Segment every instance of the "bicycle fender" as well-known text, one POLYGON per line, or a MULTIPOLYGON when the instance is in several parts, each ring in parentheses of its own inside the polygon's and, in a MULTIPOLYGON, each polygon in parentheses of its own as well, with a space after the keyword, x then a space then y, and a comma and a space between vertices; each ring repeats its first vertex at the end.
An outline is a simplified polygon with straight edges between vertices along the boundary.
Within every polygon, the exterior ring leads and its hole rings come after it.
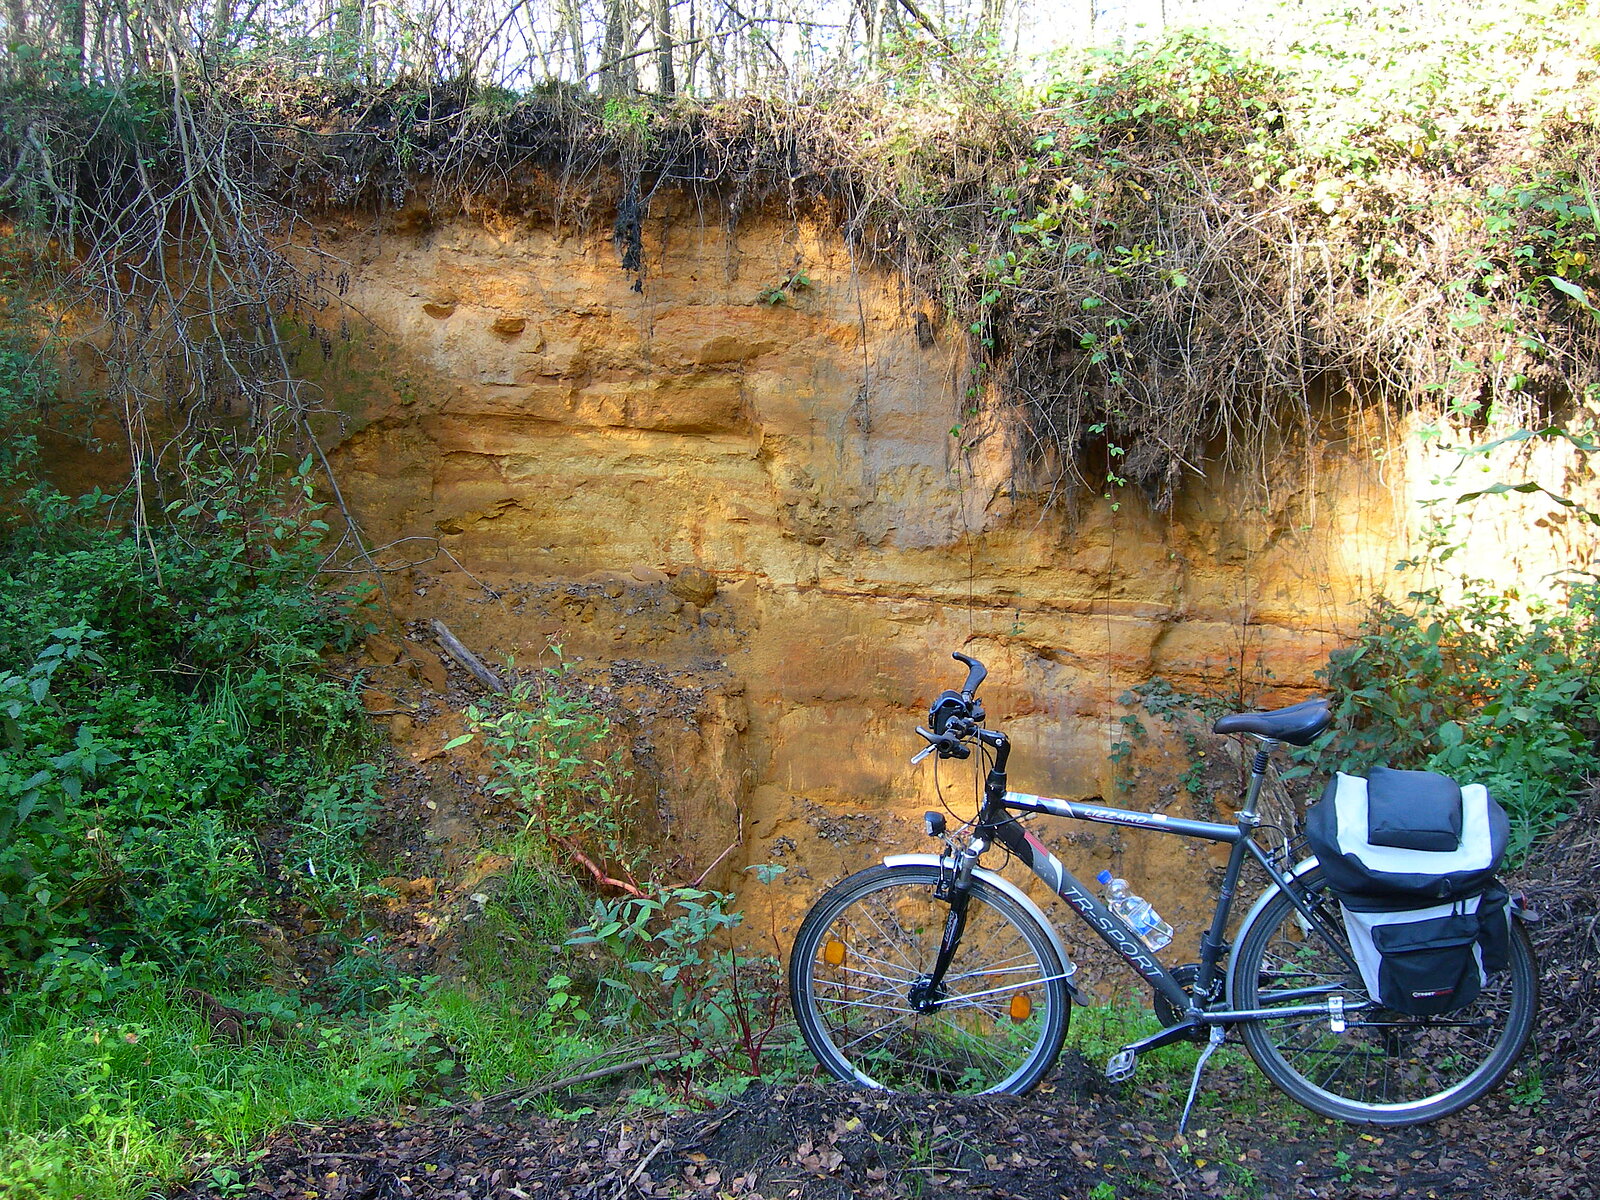
MULTIPOLYGON (((997 890, 1004 893, 1026 910, 1046 932, 1064 968, 1072 961, 1053 924, 1035 902, 1015 884, 991 870, 979 867, 974 869, 973 875, 997 890)), ((884 857, 884 865, 893 867, 914 865, 940 867, 942 859, 938 854, 916 853, 884 857)), ((1076 992, 1069 978, 1069 988, 1076 992)))
MULTIPOLYGON (((1275 883, 1264 891, 1252 906, 1239 926, 1232 943, 1235 947, 1241 943, 1264 907, 1280 889, 1275 883)), ((1293 879, 1319 866, 1316 856, 1311 856, 1296 864, 1285 873, 1286 878, 1293 879)), ((1226 977, 1226 992, 1229 1005, 1233 1005, 1233 973, 1231 962, 1226 977)))

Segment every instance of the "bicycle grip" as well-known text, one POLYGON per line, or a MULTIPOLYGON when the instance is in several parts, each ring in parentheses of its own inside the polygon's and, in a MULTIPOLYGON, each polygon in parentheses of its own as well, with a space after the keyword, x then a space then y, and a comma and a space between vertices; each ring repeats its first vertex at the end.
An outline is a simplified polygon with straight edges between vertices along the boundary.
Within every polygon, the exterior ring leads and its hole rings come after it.
POLYGON ((952 658, 968 666, 968 676, 961 689, 961 695, 963 699, 969 702, 973 699, 978 688, 987 676, 987 669, 979 660, 958 652, 952 652, 952 658))

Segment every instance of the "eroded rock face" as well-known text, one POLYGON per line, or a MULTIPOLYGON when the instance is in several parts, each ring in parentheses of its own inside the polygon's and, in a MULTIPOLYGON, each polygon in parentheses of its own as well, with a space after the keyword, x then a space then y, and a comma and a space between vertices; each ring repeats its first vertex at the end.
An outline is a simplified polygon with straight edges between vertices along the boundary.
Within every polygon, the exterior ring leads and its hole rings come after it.
MULTIPOLYGON (((919 814, 945 800, 963 817, 972 811, 972 776, 907 766, 926 701, 961 678, 948 653, 960 649, 989 663, 988 712, 1016 741, 1011 780, 1023 790, 1188 812, 1192 802, 1170 782, 1183 763, 1160 763, 1127 791, 1111 754, 1129 736, 1118 697, 1158 674, 1179 689, 1269 705, 1304 698, 1329 648, 1354 630, 1361 601, 1386 577, 1413 514, 1404 489, 1423 472, 1367 453, 1391 433, 1343 415, 1329 440, 1242 475, 1219 469, 1190 484, 1172 515, 1156 516, 1123 490, 1069 518, 1030 474, 1004 421, 966 413, 963 337, 903 281, 865 265, 827 224, 784 216, 743 222, 734 233, 686 200, 647 228, 643 280, 622 272, 605 226, 583 231, 534 216, 355 225, 326 231, 324 245, 351 262, 350 304, 368 323, 313 372, 341 419, 326 432, 346 495, 375 542, 435 538, 444 550, 395 591, 412 618, 440 616, 480 655, 534 661, 552 639, 585 664, 647 663, 707 685, 694 716, 640 715, 637 731, 662 782, 656 835, 689 879, 716 861, 710 883, 737 885, 749 865, 776 861, 790 869, 772 889, 745 889, 758 928, 787 926, 826 882, 895 850, 924 849, 919 814), (781 290, 802 267, 808 286, 781 290)), ((1138 834, 1043 827, 1041 833, 1086 878, 1109 864, 1177 923, 1195 919, 1215 849, 1138 834)), ((1232 777, 1237 752, 1210 743, 1214 779, 1232 777)), ((389 558, 414 562, 431 542, 405 542, 389 558)))

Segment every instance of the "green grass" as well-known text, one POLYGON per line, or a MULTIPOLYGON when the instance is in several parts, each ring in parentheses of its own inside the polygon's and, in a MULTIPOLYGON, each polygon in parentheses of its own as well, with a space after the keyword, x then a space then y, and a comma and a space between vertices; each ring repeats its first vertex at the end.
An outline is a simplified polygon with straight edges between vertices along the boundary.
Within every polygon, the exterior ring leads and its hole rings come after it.
POLYGON ((551 976, 572 973, 576 956, 564 943, 588 915, 591 899, 572 881, 548 863, 548 853, 527 837, 512 840, 502 851, 512 860, 488 885, 490 898, 469 932, 462 934, 461 957, 465 979, 474 992, 522 1005, 543 1004, 551 976))
POLYGON ((8 1139, 0 1155, 0 1193, 20 1199, 84 1196, 86 1200, 140 1196, 187 1176, 192 1160, 208 1154, 224 1160, 241 1156, 263 1133, 290 1120, 338 1117, 391 1104, 411 1083, 392 1028, 385 1048, 383 1036, 328 1036, 328 1030, 302 1029, 285 1045, 262 1039, 241 1047, 213 1041, 200 1015, 159 985, 149 985, 97 1011, 64 1009, 37 1011, 27 999, 10 1001, 0 1013, 0 1118, 8 1139))
POLYGON ((640 1039, 625 1023, 610 1021, 570 979, 579 958, 564 943, 582 896, 561 876, 531 862, 510 869, 465 947, 467 971, 458 982, 400 976, 378 955, 358 981, 366 1005, 336 1005, 336 1015, 299 997, 263 990, 223 995, 225 1003, 260 1017, 241 1045, 217 1036, 177 980, 148 964, 65 963, 27 989, 0 999, 0 1193, 7 1200, 115 1200, 146 1196, 214 1170, 225 1182, 267 1137, 289 1122, 372 1117, 411 1104, 481 1096, 582 1073, 598 1064, 635 1057, 640 1039))
POLYGON ((11 1200, 115 1200, 152 1195, 162 1188, 242 1161, 272 1131, 292 1121, 323 1121, 393 1112, 399 1104, 444 1094, 480 1094, 560 1072, 563 1062, 594 1054, 595 1044, 563 1032, 546 1012, 526 1016, 513 1006, 443 986, 418 987, 362 1021, 294 1010, 284 998, 265 993, 228 998, 245 1011, 270 1010, 277 1019, 251 1031, 243 1046, 213 1038, 206 1022, 172 984, 148 983, 101 1006, 38 1008, 37 996, 0 1000, 0 1194, 11 1200))
MULTIPOLYGON (((1161 1024, 1138 992, 1128 991, 1106 1003, 1074 1009, 1066 1046, 1081 1053, 1093 1066, 1100 1067, 1122 1046, 1159 1031, 1161 1024)), ((1215 1105, 1246 1112, 1271 1111, 1287 1115, 1303 1111, 1282 1095, 1259 1073, 1243 1047, 1231 1041, 1209 1059, 1196 1110, 1215 1105)), ((1146 1098, 1155 1103, 1161 1113, 1176 1116, 1182 1107, 1202 1045, 1190 1042, 1180 1042, 1141 1054, 1137 1071, 1129 1086, 1137 1087, 1146 1098)))

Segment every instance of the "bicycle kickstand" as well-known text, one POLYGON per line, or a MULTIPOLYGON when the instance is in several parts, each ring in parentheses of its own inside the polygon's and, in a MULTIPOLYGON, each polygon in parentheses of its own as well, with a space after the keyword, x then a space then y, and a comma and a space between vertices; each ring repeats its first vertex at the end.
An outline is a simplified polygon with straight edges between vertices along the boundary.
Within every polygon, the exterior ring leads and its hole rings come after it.
POLYGON ((1184 1134, 1196 1099, 1203 1071, 1209 1058, 1223 1043, 1225 1036, 1225 1027, 1221 1024, 1214 1024, 1210 1028, 1207 1044, 1201 1052, 1195 1066, 1190 1089, 1177 1129, 1179 1135, 1184 1134))

